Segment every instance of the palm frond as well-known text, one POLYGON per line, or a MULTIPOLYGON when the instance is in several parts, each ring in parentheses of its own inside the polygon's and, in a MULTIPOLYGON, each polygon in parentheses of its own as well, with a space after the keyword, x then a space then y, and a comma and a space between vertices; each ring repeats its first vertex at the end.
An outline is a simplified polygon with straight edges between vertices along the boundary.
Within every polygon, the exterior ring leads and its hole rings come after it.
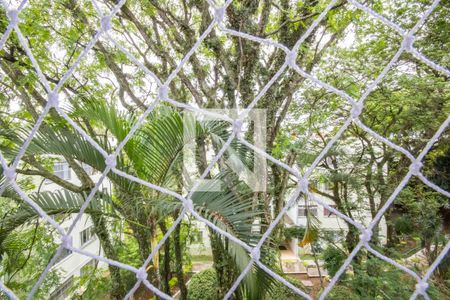
MULTIPOLYGON (((223 230, 235 236, 246 243, 251 246, 255 246, 262 236, 261 232, 253 230, 255 219, 261 216, 262 212, 257 210, 253 210, 253 194, 245 184, 240 183, 232 189, 228 187, 219 192, 215 191, 216 187, 218 183, 214 181, 201 187, 203 191, 194 193, 192 199, 197 212, 223 230), (209 192, 208 188, 208 184, 212 188, 209 192), (232 190, 240 191, 238 194, 232 190)), ((273 288, 276 283, 274 279, 254 264, 251 271, 244 279, 240 287, 242 293, 248 299, 262 299, 262 296, 273 288)), ((226 249, 234 261, 238 271, 241 273, 251 260, 248 252, 240 245, 228 239, 226 249)), ((262 251, 262 261, 274 261, 271 257, 272 253, 264 245, 262 251)), ((231 177, 230 173, 222 173, 213 180, 220 181, 223 176, 231 177)))
POLYGON ((305 203, 305 207, 307 214, 307 219, 306 230, 303 238, 301 242, 300 241, 300 246, 303 247, 309 244, 313 243, 317 240, 319 236, 320 224, 320 220, 314 214, 310 212, 309 207, 310 209, 309 199, 306 199, 305 203))
MULTIPOLYGON (((81 207, 85 201, 85 197, 81 194, 74 193, 64 190, 58 190, 60 191, 35 193, 30 195, 30 198, 34 201, 49 215, 69 214, 79 212, 81 207)), ((33 208, 23 201, 19 201, 17 209, 16 208, 12 214, 7 215, 2 219, 0 221, 0 253, 1 251, 1 245, 10 233, 21 226, 28 224, 40 216, 33 208)), ((105 194, 100 194, 93 198, 85 212, 85 213, 93 215, 94 214, 113 217, 119 217, 112 204, 112 202, 109 196, 105 194)))

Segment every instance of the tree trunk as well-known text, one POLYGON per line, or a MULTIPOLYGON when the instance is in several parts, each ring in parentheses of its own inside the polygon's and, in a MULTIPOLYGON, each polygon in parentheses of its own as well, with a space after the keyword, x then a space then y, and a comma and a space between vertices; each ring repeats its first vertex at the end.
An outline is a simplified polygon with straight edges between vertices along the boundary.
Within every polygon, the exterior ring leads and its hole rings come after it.
MULTIPOLYGON (((375 199, 375 193, 372 185, 373 177, 372 167, 375 161, 374 157, 368 164, 366 170, 366 174, 364 182, 364 186, 365 186, 369 202, 370 211, 372 219, 374 219, 378 211, 375 199)), ((377 223, 374 227, 372 231, 373 232, 372 237, 372 242, 376 244, 380 243, 379 242, 379 224, 377 223)))
MULTIPOLYGON (((170 238, 171 237, 167 238, 164 244, 164 254, 162 260, 160 260, 162 263, 162 267, 160 267, 160 272, 161 282, 160 284, 163 292, 170 295, 170 288, 169 284, 170 276, 170 238)), ((161 221, 159 225, 164 236, 167 232, 167 231, 165 220, 161 221)))
MULTIPOLYGON (((187 289, 185 283, 184 275, 183 270, 183 261, 181 245, 180 238, 181 224, 178 224, 173 233, 173 237, 175 257, 175 270, 178 282, 178 284, 180 291, 180 297, 179 299, 183 300, 187 300, 187 289)), ((179 213, 180 212, 176 212, 174 216, 174 220, 178 217, 179 213)))
MULTIPOLYGON (((213 266, 216 271, 218 282, 218 288, 217 295, 218 299, 223 299, 225 295, 232 285, 239 274, 237 274, 233 259, 229 255, 223 242, 220 236, 211 229, 209 227, 211 247, 213 256, 213 266)), ((240 299, 240 296, 232 296, 231 300, 232 299, 240 299)), ((239 293, 239 289, 235 291, 235 295, 239 293)), ((229 242, 226 239, 225 243, 229 242)))
MULTIPOLYGON (((108 229, 104 219, 100 216, 91 215, 94 225, 95 232, 98 237, 103 250, 107 258, 118 261, 118 255, 116 251, 108 233, 108 229)), ((120 273, 120 268, 108 264, 109 271, 111 275, 111 289, 110 293, 111 299, 123 299, 126 294, 125 284, 124 283, 120 273)))
POLYGON ((358 244, 359 238, 359 231, 352 225, 347 223, 349 229, 346 235, 346 247, 349 252, 353 251, 353 250, 356 246, 358 244))
POLYGON ((140 226, 131 223, 130 226, 133 232, 133 234, 137 241, 139 245, 140 257, 142 261, 143 263, 151 252, 151 243, 150 241, 152 236, 151 232, 148 232, 149 230, 140 226))
POLYGON ((392 215, 389 208, 385 213, 384 215, 386 222, 386 228, 387 230, 386 235, 386 239, 387 241, 385 246, 389 248, 395 246, 396 242, 397 238, 396 240, 395 230, 392 218, 392 215))

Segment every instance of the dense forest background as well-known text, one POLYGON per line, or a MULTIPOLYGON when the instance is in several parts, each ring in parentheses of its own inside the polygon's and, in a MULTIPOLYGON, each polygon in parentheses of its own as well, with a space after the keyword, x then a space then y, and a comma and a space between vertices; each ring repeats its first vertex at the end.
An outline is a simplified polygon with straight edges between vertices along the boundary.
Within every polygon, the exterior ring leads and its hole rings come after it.
MULTIPOLYGON (((22 190, 59 222, 67 215, 78 211, 95 184, 82 165, 88 165, 101 173, 106 167, 103 155, 73 128, 75 124, 108 153, 113 152, 139 118, 159 96, 157 80, 143 71, 142 65, 164 82, 172 73, 167 101, 160 101, 118 155, 116 169, 165 188, 183 193, 184 108, 170 100, 202 108, 230 110, 249 106, 285 63, 287 54, 279 48, 242 37, 237 32, 275 41, 291 49, 330 2, 319 0, 287 1, 254 0, 234 1, 227 7, 221 26, 215 25, 180 70, 176 67, 214 20, 214 12, 207 1, 193 0, 169 1, 128 0, 111 20, 108 35, 102 34, 87 54, 83 52, 103 24, 98 11, 109 15, 117 1, 33 0, 19 13, 22 38, 13 31, 0 51, 0 149, 8 164, 13 162, 21 146, 47 105, 49 88, 53 89, 82 54, 84 58, 59 90, 60 109, 50 108, 38 132, 17 165, 17 181, 22 190), (62 157, 80 179, 78 185, 53 174, 53 162, 62 157), (36 194, 36 178, 50 180, 61 186, 62 192, 36 194), (25 40, 49 86, 44 85, 23 44, 25 40), (71 125, 60 113, 66 113, 75 123, 71 125)), ((369 95, 364 94, 402 45, 403 36, 345 0, 339 0, 297 49, 296 63, 301 70, 357 99, 364 96, 365 103, 358 122, 351 122, 352 106, 347 100, 286 66, 255 105, 266 112, 266 153, 304 174, 312 164, 317 164, 309 176, 309 191, 332 200, 338 210, 354 221, 364 222, 360 214, 367 213, 374 218, 410 170, 411 158, 377 137, 382 136, 417 157, 450 114, 450 90, 448 74, 431 67, 407 51, 403 52, 392 68, 369 95), (314 161, 345 123, 348 127, 319 162, 314 161)), ((407 266, 422 276, 450 241, 450 202, 439 190, 450 191, 450 154, 449 131, 447 127, 423 159, 422 177, 413 175, 382 217, 388 229, 383 237, 376 226, 369 244, 372 248, 395 261, 405 263, 405 258, 422 249, 427 258, 407 266), (434 190, 424 183, 426 179, 435 184, 434 190)), ((186 214, 182 205, 176 198, 110 171, 107 176, 113 187, 112 194, 97 193, 87 211, 95 225, 95 230, 107 258, 140 267, 175 220, 186 214)), ((202 217, 250 245, 255 245, 282 209, 296 184, 287 170, 268 160, 266 192, 254 192, 231 171, 225 154, 214 166, 207 178, 226 182, 223 192, 197 192, 192 195, 195 211, 202 217), (259 225, 254 232, 255 219, 259 225)), ((57 249, 54 228, 42 221, 14 190, 7 186, 0 199, 0 279, 20 297, 26 297, 57 249)), ((416 279, 363 248, 330 294, 331 299, 408 299, 415 289, 416 279)), ((306 227, 288 231, 280 222, 263 246, 260 260, 283 277, 279 261, 279 246, 288 234, 313 247, 330 275, 334 275, 359 242, 360 231, 346 220, 349 229, 332 239, 321 228, 321 224, 311 216, 306 227)), ((183 299, 202 297, 193 287, 186 288, 186 271, 191 259, 187 250, 192 216, 186 215, 158 252, 158 263, 151 261, 147 279, 167 295, 178 289, 183 299)), ((213 270, 204 275, 207 284, 199 283, 215 298, 223 298, 251 258, 242 246, 210 230, 213 270)), ((430 60, 445 68, 450 67, 450 1, 443 0, 418 29, 413 46, 430 60)), ((80 299, 121 299, 136 283, 135 274, 110 265, 107 270, 94 270, 87 278, 79 278, 79 284, 87 287, 80 299)), ((197 143, 197 174, 203 174, 211 160, 209 153, 217 153, 234 132, 227 122, 196 123, 189 137, 197 143)), ((233 295, 234 299, 292 299, 298 297, 255 264, 233 295)), ((426 0, 367 0, 362 3, 407 30, 412 29, 433 2, 426 0)), ((450 298, 450 260, 447 255, 429 279, 428 296, 433 299, 450 298)), ((236 138, 230 145, 239 158, 250 166, 255 152, 236 138)), ((57 272, 50 272, 34 296, 44 300, 59 281, 57 272)), ((10 20, 3 8, 0 12, 0 32, 4 33, 10 20)), ((243 136, 252 144, 253 125, 248 125, 243 136)), ((154 296, 142 284, 135 295, 154 296)), ((292 280, 292 284, 307 291, 300 283, 292 280)))

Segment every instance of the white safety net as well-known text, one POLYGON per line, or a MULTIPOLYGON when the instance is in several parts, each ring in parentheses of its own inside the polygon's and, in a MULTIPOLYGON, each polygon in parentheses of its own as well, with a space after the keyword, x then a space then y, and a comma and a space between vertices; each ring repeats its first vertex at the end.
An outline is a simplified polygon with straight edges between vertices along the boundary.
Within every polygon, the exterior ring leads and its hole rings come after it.
MULTIPOLYGON (((67 72, 53 89, 41 71, 40 67, 31 50, 26 39, 19 29, 20 14, 29 1, 23 0, 18 7, 11 7, 6 3, 2 3, 9 19, 9 24, 0 41, 0 50, 4 46, 6 41, 13 31, 24 49, 48 95, 47 104, 12 163, 8 164, 4 156, 0 152, 0 161, 4 171, 5 183, 0 189, 2 193, 7 186, 11 186, 40 216, 57 229, 62 241, 57 251, 28 295, 28 299, 32 299, 47 274, 65 249, 88 256, 111 265, 128 270, 136 274, 137 282, 124 298, 129 299, 142 283, 163 299, 173 299, 150 283, 147 276, 146 268, 167 239, 186 214, 191 215, 215 231, 238 244, 248 251, 251 260, 226 294, 225 299, 230 298, 254 264, 304 298, 313 299, 306 292, 296 287, 268 267, 260 261, 260 251, 262 246, 292 204, 302 193, 360 230, 360 241, 333 277, 318 299, 324 299, 333 288, 352 260, 363 247, 380 259, 391 264, 409 274, 417 280, 411 300, 421 295, 427 299, 428 280, 450 249, 450 243, 447 243, 443 250, 422 278, 415 272, 379 252, 370 246, 372 231, 383 215, 412 177, 415 176, 428 186, 446 197, 450 197, 450 193, 431 182, 421 172, 422 160, 450 123, 450 115, 442 124, 417 157, 413 156, 410 152, 377 133, 362 123, 359 117, 364 108, 364 101, 383 79, 405 51, 435 70, 450 77, 450 71, 427 58, 414 47, 415 34, 439 4, 439 0, 434 1, 411 30, 407 31, 358 1, 348 0, 355 7, 362 10, 398 33, 403 40, 395 54, 377 77, 367 88, 360 98, 356 99, 344 92, 316 78, 299 67, 296 62, 297 53, 302 44, 336 4, 338 0, 331 1, 291 49, 277 42, 227 28, 224 21, 226 10, 233 0, 228 0, 223 6, 217 6, 212 0, 208 1, 214 18, 207 28, 169 76, 165 80, 159 78, 116 41, 110 33, 111 22, 126 1, 122 0, 117 3, 109 15, 103 14, 96 0, 91 1, 101 20, 101 24, 93 37, 67 72), (261 90, 248 107, 241 111, 236 119, 221 116, 233 126, 233 133, 210 163, 188 194, 184 196, 116 169, 116 159, 122 149, 159 102, 165 102, 206 115, 215 115, 210 112, 169 98, 168 87, 205 38, 215 28, 230 36, 234 36, 281 49, 286 55, 285 61, 278 71, 261 90), (276 159, 247 141, 240 134, 243 122, 251 111, 270 88, 289 67, 326 90, 343 98, 352 106, 351 114, 303 175, 295 169, 276 159), (83 59, 102 36, 109 40, 133 62, 158 84, 159 92, 158 96, 141 116, 113 153, 108 153, 102 148, 60 108, 58 95, 63 85, 72 75, 83 59), (266 230, 257 245, 253 247, 218 227, 195 211, 191 197, 232 142, 235 138, 255 152, 290 172, 297 180, 297 187, 283 208, 266 230), (71 233, 109 172, 110 172, 174 197, 183 203, 183 210, 140 268, 135 267, 87 252, 72 245, 71 233), (55 109, 69 124, 103 155, 107 166, 95 186, 87 197, 71 226, 66 230, 33 201, 19 186, 16 181, 16 168, 42 123, 51 108, 55 109), (319 163, 348 127, 353 123, 373 137, 407 156, 411 161, 409 171, 368 226, 362 225, 314 196, 308 189, 308 179, 319 163)), ((0 289, 12 299, 17 299, 16 295, 0 281, 0 289)))

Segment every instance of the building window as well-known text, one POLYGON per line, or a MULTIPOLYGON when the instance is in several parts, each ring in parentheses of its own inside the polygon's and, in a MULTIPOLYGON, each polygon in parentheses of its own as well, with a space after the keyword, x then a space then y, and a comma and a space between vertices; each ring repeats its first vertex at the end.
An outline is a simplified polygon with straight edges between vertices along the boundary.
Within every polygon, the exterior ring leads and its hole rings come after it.
POLYGON ((72 250, 71 250, 64 248, 63 249, 61 255, 58 257, 55 263, 58 263, 63 260, 67 257, 71 255, 72 254, 72 250))
POLYGON ((62 179, 66 180, 70 180, 71 178, 71 174, 69 166, 67 162, 56 162, 54 165, 54 174, 62 179))
POLYGON ((83 246, 92 240, 93 240, 94 236, 95 236, 93 228, 93 226, 91 226, 87 228, 80 232, 80 236, 81 246, 83 246))
MULTIPOLYGON (((325 207, 323 209, 323 213, 324 217, 336 217, 336 216, 333 212, 329 210, 325 207)), ((328 205, 331 207, 335 209, 336 209, 336 205, 328 205)))
POLYGON ((80 277, 85 276, 87 274, 91 274, 93 269, 96 267, 96 260, 94 259, 90 259, 80 270, 80 277))
POLYGON ((299 205, 298 212, 298 216, 301 217, 306 217, 307 215, 307 213, 311 213, 312 215, 317 216, 318 214, 317 206, 315 205, 307 205, 309 206, 303 205, 299 205))
POLYGON ((59 300, 67 299, 69 297, 70 293, 70 288, 72 287, 73 281, 73 277, 71 277, 67 280, 53 292, 51 294, 50 299, 59 300))

